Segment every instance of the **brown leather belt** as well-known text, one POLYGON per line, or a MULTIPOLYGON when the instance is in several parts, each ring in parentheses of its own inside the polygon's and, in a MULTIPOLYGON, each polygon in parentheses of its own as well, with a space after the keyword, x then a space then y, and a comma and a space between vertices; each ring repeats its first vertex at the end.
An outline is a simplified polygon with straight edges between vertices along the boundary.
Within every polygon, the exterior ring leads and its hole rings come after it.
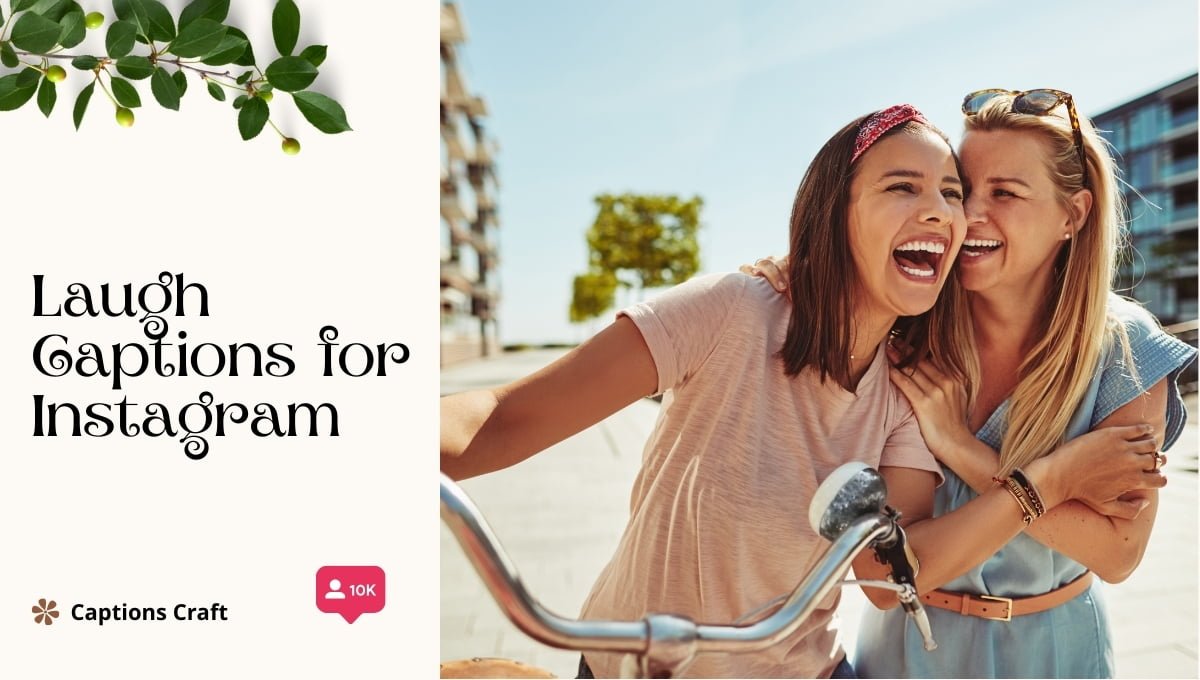
POLYGON ((1053 608, 1065 603, 1086 591, 1093 581, 1094 576, 1092 572, 1088 571, 1075 580, 1057 589, 1041 595, 1017 598, 1012 598, 935 590, 920 596, 924 605, 957 612, 962 615, 1002 621, 1010 621, 1012 617, 1036 613, 1053 608))

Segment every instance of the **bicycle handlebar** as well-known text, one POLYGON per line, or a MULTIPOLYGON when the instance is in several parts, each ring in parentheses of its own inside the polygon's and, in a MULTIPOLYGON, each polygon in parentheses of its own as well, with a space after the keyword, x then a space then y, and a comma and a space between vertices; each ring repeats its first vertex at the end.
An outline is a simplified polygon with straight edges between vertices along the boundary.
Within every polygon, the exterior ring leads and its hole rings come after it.
POLYGON ((836 586, 854 558, 871 543, 896 531, 893 517, 881 511, 868 512, 849 522, 828 548, 817 563, 774 614, 748 625, 720 625, 698 624, 682 616, 652 614, 639 621, 582 621, 564 618, 548 610, 528 593, 513 563, 502 549, 486 521, 460 487, 443 474, 441 480, 441 515, 500 608, 524 634, 550 646, 572 650, 633 653, 641 656, 644 677, 667 677, 684 666, 699 652, 746 652, 764 649, 791 635, 836 586))

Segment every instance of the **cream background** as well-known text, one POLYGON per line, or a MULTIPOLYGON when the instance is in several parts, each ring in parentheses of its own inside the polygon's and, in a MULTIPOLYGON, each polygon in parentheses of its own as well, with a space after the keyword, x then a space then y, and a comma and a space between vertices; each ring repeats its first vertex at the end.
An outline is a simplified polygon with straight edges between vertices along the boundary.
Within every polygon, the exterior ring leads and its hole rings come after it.
MULTIPOLYGON (((328 137, 307 126, 285 94, 276 95, 274 121, 304 145, 299 157, 285 157, 272 130, 242 143, 233 109, 212 100, 192 78, 179 114, 157 107, 144 80, 137 85, 144 101, 133 129, 118 128, 104 94, 96 92, 80 133, 72 129, 70 108, 87 75, 70 68, 53 117, 45 120, 32 102, 19 111, 0 114, 0 218, 7 240, 0 254, 0 547, 0 677, 268 678, 433 676, 436 665, 436 523, 432 480, 437 372, 435 205, 430 160, 435 156, 436 3, 301 0, 301 43, 330 45, 315 88, 341 101, 355 131, 328 137), (45 273, 50 305, 70 281, 146 283, 166 269, 208 287, 211 317, 167 318, 193 342, 291 342, 298 367, 290 378, 135 378, 122 391, 133 402, 159 401, 178 408, 207 388, 220 402, 334 402, 340 411, 340 438, 258 438, 239 432, 211 440, 207 459, 192 462, 171 438, 33 438, 32 393, 78 404, 121 399, 101 378, 48 378, 36 373, 30 357, 35 340, 51 331, 100 344, 146 340, 136 320, 32 318, 32 274, 45 273), (387 572, 387 606, 351 624, 314 608, 314 574, 330 564, 379 565, 387 572), (322 377, 317 331, 325 323, 339 327, 340 341, 405 342, 413 355, 386 378, 322 377), (216 600, 229 607, 230 622, 90 623, 70 620, 70 604, 173 607, 178 601, 206 607, 216 600), (52 627, 34 625, 30 608, 40 596, 57 600, 62 615, 52 627)), ((269 26, 272 1, 234 0, 233 21, 250 35, 261 66, 275 55, 269 26)), ((84 9, 112 13, 109 4, 83 0, 84 9)))

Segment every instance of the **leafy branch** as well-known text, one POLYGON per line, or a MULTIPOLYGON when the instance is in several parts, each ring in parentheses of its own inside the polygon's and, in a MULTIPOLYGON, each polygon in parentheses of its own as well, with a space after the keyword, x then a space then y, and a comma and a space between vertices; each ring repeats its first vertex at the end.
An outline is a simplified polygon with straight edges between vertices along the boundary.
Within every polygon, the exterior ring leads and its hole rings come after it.
POLYGON ((78 130, 98 84, 114 107, 116 123, 127 128, 135 123, 134 110, 143 104, 135 81, 148 80, 153 99, 163 108, 178 111, 190 79, 200 79, 211 98, 224 103, 231 93, 240 135, 245 141, 256 137, 268 124, 280 136, 284 153, 295 154, 301 149, 298 141, 282 132, 270 118, 275 91, 288 93, 302 116, 318 130, 331 135, 350 130, 343 107, 332 98, 310 89, 328 52, 325 45, 310 45, 296 53, 301 13, 293 0, 277 0, 272 17, 272 35, 279 56, 261 70, 245 32, 226 23, 230 0, 193 0, 176 17, 158 0, 112 0, 112 9, 116 19, 105 29, 102 55, 64 53, 84 42, 88 29, 98 31, 105 25, 106 17, 98 11, 86 13, 76 0, 10 0, 7 19, 0 7, 0 66, 18 70, 0 77, 0 111, 16 110, 33 99, 48 118, 57 103, 57 84, 67 79, 67 70, 52 60, 68 60, 73 68, 91 74, 91 81, 77 95, 73 109, 74 125, 78 130))

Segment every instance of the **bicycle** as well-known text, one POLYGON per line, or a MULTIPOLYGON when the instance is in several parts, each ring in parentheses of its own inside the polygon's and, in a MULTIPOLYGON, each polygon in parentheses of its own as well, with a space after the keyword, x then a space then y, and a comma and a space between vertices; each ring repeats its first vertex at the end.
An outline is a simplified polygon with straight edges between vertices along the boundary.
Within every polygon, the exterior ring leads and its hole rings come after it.
MULTIPOLYGON (((523 633, 546 645, 569 650, 626 653, 622 677, 670 678, 685 669, 698 653, 744 653, 764 649, 790 636, 834 588, 851 585, 892 590, 922 636, 926 651, 937 648, 915 586, 916 560, 899 525, 900 514, 886 504, 886 485, 877 471, 859 461, 840 466, 818 488, 809 507, 809 524, 832 544, 791 593, 770 601, 738 621, 778 604, 779 608, 767 617, 748 624, 700 624, 680 615, 651 613, 638 621, 584 621, 566 618, 549 611, 528 593, 514 566, 479 511, 458 485, 441 475, 441 515, 501 610, 523 633), (857 555, 868 548, 892 571, 888 580, 845 580, 841 578, 857 555)), ((471 675, 471 664, 487 662, 474 660, 455 664, 453 677, 496 677, 471 675)), ((495 674, 495 665, 485 670, 481 665, 474 670, 495 674)), ((552 677, 543 673, 513 677, 552 677)), ((518 664, 509 669, 521 672, 518 664)))

